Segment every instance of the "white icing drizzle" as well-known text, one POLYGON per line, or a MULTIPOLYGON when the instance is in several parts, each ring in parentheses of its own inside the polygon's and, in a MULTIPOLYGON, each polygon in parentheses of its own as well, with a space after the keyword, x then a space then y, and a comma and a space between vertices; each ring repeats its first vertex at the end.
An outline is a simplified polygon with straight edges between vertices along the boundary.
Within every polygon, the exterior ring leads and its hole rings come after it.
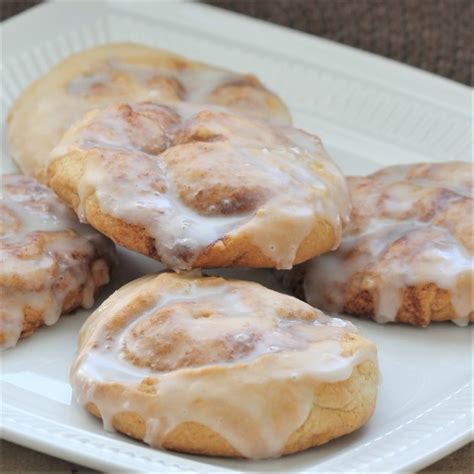
POLYGON ((157 252, 164 263, 173 269, 190 269, 196 257, 209 246, 226 237, 245 237, 275 261, 278 268, 292 268, 299 246, 312 230, 317 218, 324 219, 333 228, 336 247, 339 241, 343 222, 347 221, 350 206, 346 183, 341 173, 325 152, 318 138, 299 130, 284 126, 274 126, 262 120, 246 117, 215 106, 199 106, 182 103, 166 105, 142 103, 129 106, 125 104, 112 106, 102 111, 92 112, 67 134, 51 155, 51 160, 79 149, 88 150, 84 174, 78 183, 80 206, 77 211, 82 221, 87 221, 82 205, 94 191, 102 211, 126 222, 141 226, 154 238, 157 252))
POLYGON ((55 324, 64 308, 66 298, 75 291, 82 290, 81 306, 88 308, 92 306, 95 288, 107 281, 94 281, 94 271, 97 279, 99 273, 108 278, 108 267, 102 256, 112 257, 112 244, 88 226, 80 224, 74 214, 58 200, 51 190, 37 183, 34 179, 17 175, 3 175, 2 180, 2 198, 0 206, 0 287, 2 294, 2 301, 0 311, 0 347, 7 348, 15 346, 25 327, 25 316, 27 311, 40 313, 42 321, 47 325, 55 324))
MULTIPOLYGON (((148 66, 124 62, 112 57, 106 61, 92 73, 88 73, 75 77, 68 85, 68 92, 72 95, 87 96, 99 95, 108 90, 116 96, 121 87, 118 75, 122 81, 126 78, 129 89, 143 89, 142 97, 134 100, 168 101, 179 100, 187 102, 203 104, 212 103, 230 106, 250 114, 263 115, 269 115, 268 119, 283 123, 288 123, 288 116, 285 109, 271 115, 267 102, 268 98, 274 95, 252 76, 244 75, 210 66, 202 67, 186 67, 177 69, 164 66, 148 66), (233 95, 231 91, 225 96, 226 89, 233 87, 247 88, 245 96, 241 94, 233 95), (224 93, 222 97, 218 95, 224 93)), ((127 92, 125 91, 117 97, 127 98, 127 92)))
POLYGON ((353 200, 352 221, 345 231, 341 244, 338 250, 311 261, 307 266, 304 288, 307 301, 320 308, 337 312, 343 312, 351 281, 363 275, 363 280, 356 285, 362 289, 372 290, 376 287, 377 295, 374 319, 381 323, 395 321, 402 302, 402 289, 409 287, 431 283, 450 292, 452 305, 455 313, 454 323, 461 325, 469 324, 469 316, 474 310, 474 257, 472 181, 473 171, 471 163, 450 162, 442 164, 426 164, 390 167, 366 178, 348 178, 353 200))
POLYGON ((86 322, 81 332, 81 346, 71 372, 71 380, 77 401, 82 405, 93 403, 99 410, 105 429, 112 430, 114 415, 129 411, 137 413, 146 423, 145 443, 160 447, 170 432, 182 423, 191 422, 201 423, 220 435, 245 457, 259 458, 279 456, 288 438, 307 418, 313 407, 315 388, 319 383, 331 383, 347 380, 356 366, 367 360, 377 361, 374 345, 363 346, 351 354, 343 354, 343 336, 357 331, 353 325, 336 318, 331 318, 297 300, 268 290, 256 284, 212 278, 194 278, 186 275, 164 274, 147 276, 125 286, 109 298, 86 322), (146 382, 154 391, 140 392, 139 385, 146 382), (143 307, 126 310, 139 302, 147 301, 143 307))
POLYGON ((59 141, 66 130, 86 113, 92 109, 123 101, 131 102, 148 101, 181 101, 224 105, 251 115, 263 116, 278 123, 291 123, 291 119, 285 106, 274 94, 252 77, 193 62, 170 53, 135 44, 109 44, 86 50, 67 58, 30 86, 16 101, 8 118, 8 139, 10 151, 24 173, 32 175, 45 182, 44 159, 59 141))

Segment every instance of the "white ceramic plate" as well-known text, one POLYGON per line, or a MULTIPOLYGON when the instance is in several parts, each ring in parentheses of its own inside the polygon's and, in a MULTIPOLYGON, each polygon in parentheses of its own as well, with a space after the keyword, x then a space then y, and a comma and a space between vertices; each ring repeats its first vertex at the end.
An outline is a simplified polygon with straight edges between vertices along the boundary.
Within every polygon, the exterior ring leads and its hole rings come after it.
MULTIPOLYGON (((190 57, 244 72, 255 72, 287 101, 298 125, 322 136, 331 154, 347 173, 364 174, 384 165, 417 161, 453 159, 471 160, 471 89, 423 72, 346 47, 201 5, 171 2, 63 3, 46 3, 2 24, 2 110, 4 115, 20 90, 64 56, 88 46, 109 41, 133 40, 166 48, 190 57)), ((2 356, 1 382, 3 436, 7 439, 41 451, 101 470, 214 472, 219 471, 378 471, 413 470, 426 466, 468 442, 472 434, 472 328, 460 328, 449 323, 433 325, 425 329, 357 321, 363 332, 378 343, 383 381, 375 414, 366 428, 322 447, 280 459, 256 462, 188 456, 154 450, 120 435, 103 432, 99 422, 74 404, 68 382, 68 370, 74 355, 78 330, 89 313, 82 311, 61 319, 56 326, 43 329, 2 356)), ((157 263, 127 252, 121 252, 122 264, 115 287, 135 276, 160 268, 157 263)), ((5 172, 14 168, 4 152, 3 163, 5 172)))

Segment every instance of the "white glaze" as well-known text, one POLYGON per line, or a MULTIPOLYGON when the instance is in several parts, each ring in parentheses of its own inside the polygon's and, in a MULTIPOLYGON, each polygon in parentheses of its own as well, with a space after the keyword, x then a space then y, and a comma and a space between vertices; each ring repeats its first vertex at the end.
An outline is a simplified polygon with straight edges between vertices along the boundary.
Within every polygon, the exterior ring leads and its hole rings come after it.
POLYGON ((289 127, 273 126, 261 120, 248 118, 215 106, 199 106, 181 103, 165 105, 148 104, 120 105, 92 113, 68 133, 51 155, 51 160, 79 149, 89 150, 84 173, 78 184, 80 204, 77 210, 82 222, 86 220, 83 204, 94 191, 102 211, 123 221, 143 227, 154 240, 157 252, 165 264, 174 269, 189 269, 205 248, 227 237, 246 237, 266 255, 275 260, 277 268, 291 268, 300 245, 313 229, 316 219, 323 219, 334 229, 336 247, 340 239, 342 226, 349 214, 349 200, 344 177, 327 155, 318 138, 289 127), (228 189, 220 199, 210 198, 208 212, 212 207, 224 209, 210 215, 183 202, 183 197, 177 188, 193 194, 189 200, 194 207, 193 197, 223 188, 228 189), (238 205, 254 189, 260 196, 261 203, 252 203, 248 211, 232 212, 232 196, 239 192, 244 195, 234 201, 238 205), (216 139, 195 141, 193 137, 203 131, 216 139), (190 171, 184 165, 188 159, 194 173, 191 178, 182 176, 190 171), (224 213, 227 202, 230 211, 224 213))
POLYGON ((127 63, 115 58, 111 58, 106 61, 94 72, 76 76, 67 86, 68 94, 82 96, 87 98, 94 94, 93 87, 99 85, 104 86, 109 89, 108 93, 114 95, 116 99, 127 97, 128 91, 121 92, 121 85, 116 76, 120 76, 128 82, 128 89, 140 91, 141 98, 134 94, 128 99, 159 101, 181 100, 186 102, 202 104, 221 102, 216 95, 225 88, 235 86, 248 88, 245 96, 241 98, 234 96, 231 104, 226 104, 250 114, 263 115, 268 115, 270 120, 282 123, 288 123, 288 116, 284 113, 277 113, 271 114, 265 100, 274 95, 255 79, 248 76, 210 66, 202 67, 187 67, 175 69, 164 65, 160 67, 127 63), (166 83, 166 78, 173 81, 166 83))
POLYGON ((168 101, 183 100, 190 102, 224 104, 252 115, 264 116, 279 123, 290 123, 291 119, 285 107, 277 97, 265 88, 254 78, 187 60, 167 52, 134 44, 109 44, 86 50, 67 58, 29 87, 16 101, 8 118, 8 139, 10 152, 25 174, 33 175, 45 183, 44 159, 71 125, 92 109, 123 101, 168 101))
POLYGON ((354 276, 361 273, 365 275, 363 285, 367 289, 377 288, 376 312, 373 319, 381 323, 395 321, 402 302, 402 289, 422 284, 431 283, 450 292, 455 315, 453 322, 465 326, 469 321, 469 314, 474 311, 474 299, 472 290, 474 283, 474 260, 472 252, 472 174, 472 164, 457 162, 443 164, 401 166, 388 168, 369 178, 349 178, 354 204, 352 223, 346 229, 340 248, 336 251, 314 260, 308 264, 304 285, 304 289, 307 301, 314 305, 331 311, 342 312, 345 305, 347 285, 354 276), (464 207, 461 215, 449 214, 462 203, 464 207), (462 235, 465 239, 465 244, 460 239, 462 235), (460 223, 464 229, 456 228, 460 223))
POLYGON ((348 379, 357 365, 368 360, 376 361, 375 347, 369 345, 349 355, 343 355, 342 337, 357 330, 354 326, 339 319, 327 317, 302 303, 254 284, 213 279, 211 284, 187 276, 165 275, 165 279, 179 281, 179 285, 160 287, 152 281, 157 277, 150 275, 125 286, 109 298, 89 319, 83 327, 81 348, 71 372, 71 380, 76 398, 82 406, 93 402, 99 411, 106 429, 112 429, 113 416, 126 410, 135 412, 146 421, 145 442, 159 447, 168 434, 181 423, 196 422, 207 426, 220 435, 245 457, 260 458, 280 455, 289 435, 305 422, 313 406, 315 387, 321 383, 332 383, 348 379), (114 315, 123 314, 124 309, 139 299, 152 296, 146 308, 122 319, 118 326, 111 321, 114 315), (208 363, 181 366, 187 351, 199 351, 204 345, 208 363), (179 339, 163 354, 156 356, 153 351, 156 345, 169 340, 175 333, 189 339, 179 339), (282 298, 289 302, 288 311, 305 312, 306 319, 287 319, 281 312, 282 298), (144 396, 136 389, 145 379, 155 387, 157 394, 144 396), (279 397, 283 386, 285 398, 277 401, 289 407, 276 412, 273 397, 279 397), (102 388, 119 383, 125 390, 112 393, 102 388), (136 329, 158 315, 146 328, 146 339, 136 329), (208 317, 198 317, 200 310, 211 307, 212 311, 208 317), (131 362, 129 353, 146 365, 131 362), (155 368, 155 364, 165 364, 170 370, 155 368), (212 344, 215 340, 220 342, 214 354, 212 344), (219 359, 222 351, 230 356, 219 359))
POLYGON ((3 175, 2 180, 2 197, 0 211, 0 286, 2 294, 0 330, 3 340, 2 348, 15 346, 24 328, 25 310, 40 312, 44 324, 49 325, 56 323, 63 309, 63 305, 67 295, 82 288, 82 307, 92 307, 94 292, 96 288, 90 269, 91 261, 97 259, 96 265, 107 265, 98 260, 101 254, 110 257, 112 246, 104 237, 100 236, 88 226, 79 224, 74 214, 58 200, 51 190, 39 184, 31 178, 17 175, 3 175))

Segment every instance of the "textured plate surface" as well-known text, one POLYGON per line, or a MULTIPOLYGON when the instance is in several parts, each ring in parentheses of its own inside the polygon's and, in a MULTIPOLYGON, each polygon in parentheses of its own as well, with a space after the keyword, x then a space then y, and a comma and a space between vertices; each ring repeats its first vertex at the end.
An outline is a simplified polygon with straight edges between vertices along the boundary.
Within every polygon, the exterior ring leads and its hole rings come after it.
MULTIPOLYGON (((330 153, 348 174, 365 174, 385 165, 429 160, 472 159, 472 91, 467 87, 343 46, 201 5, 170 2, 72 3, 43 4, 2 24, 2 139, 4 143, 4 117, 13 100, 26 85, 68 54, 92 45, 113 41, 132 40, 162 47, 193 58, 241 71, 256 73, 289 104, 297 125, 321 135, 330 153)), ((195 457, 154 450, 116 434, 105 433, 98 422, 74 404, 68 382, 68 370, 74 355, 78 331, 89 312, 81 311, 72 316, 62 318, 56 326, 44 329, 12 350, 2 354, 0 379, 2 403, 1 423, 5 439, 101 470, 173 472, 258 471, 368 471, 373 472, 420 469, 466 443, 472 437, 472 328, 459 328, 449 323, 433 325, 426 329, 397 326, 380 326, 370 322, 356 322, 364 333, 378 344, 383 379, 375 415, 368 425, 360 431, 319 448, 281 459, 258 462, 195 457)), ((114 288, 136 276, 159 269, 157 263, 123 250, 114 288)), ((226 270, 220 274, 256 277, 266 284, 272 284, 266 273, 226 270)), ((4 172, 16 169, 3 150, 2 166, 4 172)))

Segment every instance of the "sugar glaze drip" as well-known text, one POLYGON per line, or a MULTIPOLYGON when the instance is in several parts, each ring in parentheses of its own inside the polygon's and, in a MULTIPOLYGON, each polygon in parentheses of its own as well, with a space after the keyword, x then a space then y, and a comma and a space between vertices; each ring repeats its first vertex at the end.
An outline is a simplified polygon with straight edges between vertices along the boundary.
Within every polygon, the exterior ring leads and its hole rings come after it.
POLYGON ((474 218, 472 165, 460 161, 441 164, 425 164, 389 167, 366 178, 348 178, 354 204, 351 222, 346 229, 339 249, 312 261, 307 267, 304 289, 307 301, 316 306, 335 312, 343 312, 351 283, 354 279, 363 278, 361 287, 369 291, 378 289, 374 319, 381 323, 395 321, 401 306, 404 288, 431 283, 451 293, 451 303, 455 313, 454 323, 462 326, 468 324, 471 315, 474 311, 474 237, 473 226, 474 218))
POLYGON ((341 173, 325 152, 318 138, 295 128, 274 126, 265 121, 236 114, 215 106, 200 106, 182 103, 163 105, 143 103, 132 105, 123 104, 93 112, 68 133, 51 155, 51 161, 75 150, 87 150, 85 171, 79 183, 79 217, 86 222, 84 204, 94 192, 102 212, 144 228, 154 239, 158 255, 167 266, 179 270, 192 268, 194 260, 209 246, 230 237, 244 237, 274 261, 279 268, 290 268, 301 244, 314 228, 316 218, 326 220, 335 235, 335 247, 339 241, 343 224, 347 221, 350 206, 345 181, 341 173))
POLYGON ((15 346, 24 329, 24 322, 27 312, 38 312, 42 314, 43 321, 47 326, 56 323, 67 302, 68 296, 82 289, 82 297, 78 305, 88 308, 93 305, 96 283, 105 284, 96 278, 108 279, 108 266, 102 255, 112 260, 112 246, 107 239, 99 235, 88 226, 79 223, 73 213, 59 201, 52 191, 37 183, 34 179, 17 175, 3 175, 2 180, 2 200, 0 204, 0 284, 2 295, 0 324, 1 348, 7 348, 15 346))
POLYGON ((82 330, 80 350, 71 372, 71 379, 77 401, 82 405, 93 403, 99 411, 106 429, 113 429, 114 416, 123 412, 135 412, 146 422, 144 441, 154 446, 161 446, 168 434, 182 423, 191 422, 203 424, 219 434, 245 457, 260 458, 280 455, 289 435, 302 425, 311 411, 316 387, 322 383, 334 383, 348 379, 357 365, 367 360, 377 361, 374 346, 361 348, 350 354, 344 353, 344 339, 357 331, 352 324, 327 316, 297 300, 265 289, 256 284, 212 278, 197 278, 173 274, 160 275, 162 285, 156 284, 157 276, 149 275, 129 284, 110 297, 88 320, 82 330), (281 404, 285 399, 285 409, 276 410, 273 398, 281 404), (289 302, 286 313, 282 308, 282 302, 289 302))

